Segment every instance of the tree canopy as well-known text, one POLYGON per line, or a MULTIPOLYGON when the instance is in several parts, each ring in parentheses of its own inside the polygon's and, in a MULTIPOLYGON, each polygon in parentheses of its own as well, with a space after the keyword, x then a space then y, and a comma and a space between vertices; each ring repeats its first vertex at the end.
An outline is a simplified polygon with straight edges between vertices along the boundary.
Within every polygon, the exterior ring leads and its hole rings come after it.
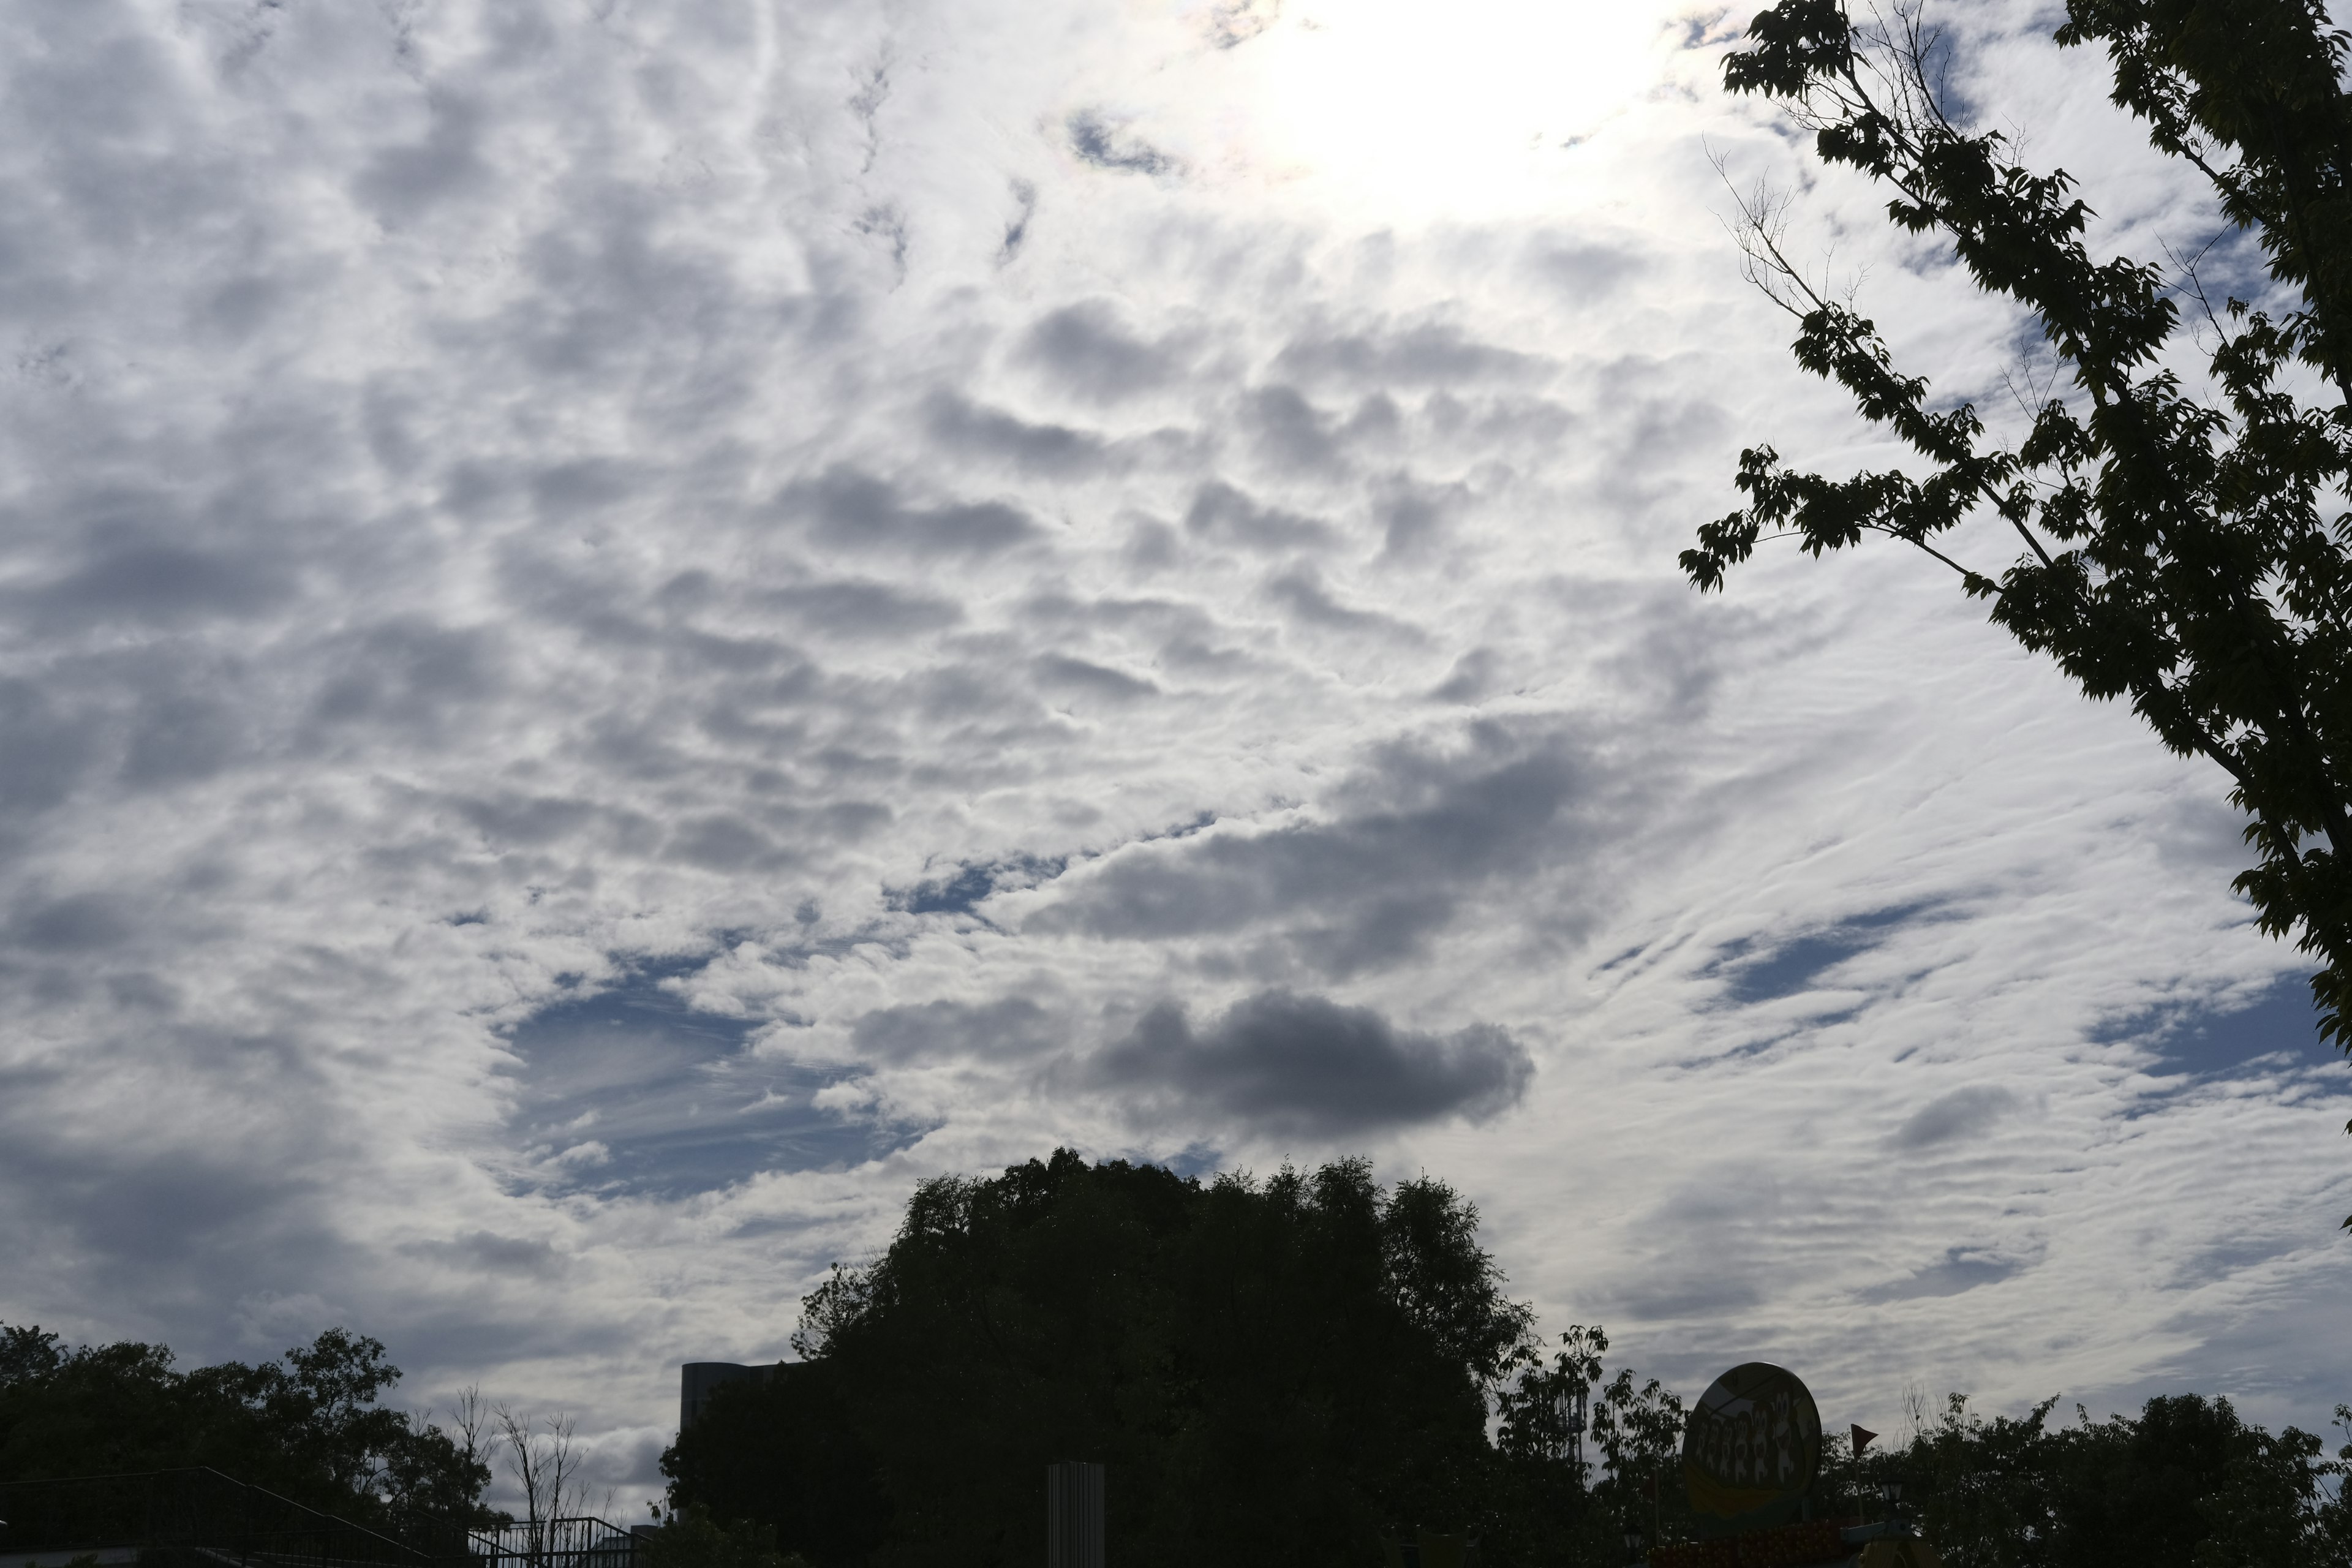
MULTIPOLYGON (((1043 1552, 1043 1467, 1058 1458, 1108 1464, 1109 1550, 1121 1564, 1258 1561, 1362 1566, 1381 1560, 1379 1541, 1427 1530, 1475 1536, 1491 1568, 1619 1568, 1628 1524, 1651 1542, 1692 1534, 1678 1468, 1685 1403, 1660 1381, 1604 1368, 1605 1333, 1573 1326, 1547 1352, 1478 1238, 1475 1207, 1427 1176, 1381 1187, 1364 1161, 1204 1180, 1060 1152, 988 1179, 942 1178, 917 1189, 892 1247, 866 1268, 841 1268, 803 1301, 795 1361, 772 1379, 726 1384, 663 1458, 671 1508, 646 1546, 654 1568, 893 1568, 914 1563, 1034 1564, 1043 1552), (1579 1404, 1590 1403, 1585 1464, 1571 1458, 1579 1404)), ((2019 1417, 1979 1417, 1957 1395, 1907 1441, 1857 1461, 1833 1438, 1810 1500, 1815 1519, 1876 1516, 1878 1484, 1894 1479, 1951 1568, 2352 1568, 2351 1444, 2328 1457, 2317 1436, 2244 1423, 2227 1401, 2181 1394, 2149 1400, 2138 1415, 2051 1426, 2054 1399, 2019 1417)), ((0 1481, 206 1465, 329 1512, 394 1530, 419 1511, 478 1522, 489 1472, 472 1422, 451 1433, 378 1403, 400 1377, 379 1342, 336 1329, 272 1362, 175 1370, 168 1349, 136 1342, 68 1348, 51 1332, 0 1325, 0 1481)))
POLYGON ((477 1434, 461 1422, 457 1435, 377 1402, 401 1377, 381 1342, 335 1327, 276 1360, 251 1365, 232 1361, 181 1373, 168 1347, 133 1342, 72 1347, 37 1327, 0 1325, 0 1480, 15 1481, 206 1466, 310 1507, 365 1522, 402 1510, 418 1510, 472 1522, 492 1476, 477 1434))
POLYGON ((1752 276, 1796 318, 1798 364, 1839 384, 1911 450, 1910 464, 1835 479, 1787 467, 1769 445, 1743 452, 1738 480, 1748 505, 1704 527, 1681 563, 1696 587, 1713 590, 1767 538, 1792 535, 1813 555, 1884 535, 1932 557, 2027 647, 2049 654, 2094 699, 2125 698, 2172 751, 2210 758, 2228 773, 2256 861, 2235 880, 2263 928, 2315 955, 2323 1037, 2352 1038, 2352 531, 2344 504, 2352 451, 2352 109, 2342 85, 2348 44, 2320 0, 2068 0, 2056 43, 2105 48, 2115 101, 2140 121, 2153 146, 2212 191, 2223 231, 2257 239, 2261 258, 2216 296, 2194 258, 2175 267, 2096 251, 2092 207, 2065 172, 2030 167, 2010 137, 1974 123, 1942 89, 1936 37, 1915 0, 1857 18, 1841 0, 1783 0, 1757 16, 1724 67, 1728 90, 1774 99, 1805 129, 1821 160, 1859 170, 1887 188, 1889 218, 1905 231, 1942 239, 1976 288, 2012 301, 2038 328, 2056 374, 2022 405, 2014 439, 1995 440, 1975 402, 1936 399, 1927 379, 1902 371, 1875 323, 1808 279, 1784 250, 1775 199, 1745 204, 1752 276), (1958 560, 1953 531, 1972 518, 1997 520, 2022 546, 2006 568, 1958 560))
POLYGON ((1087 1163, 1066 1149, 988 1179, 942 1178, 918 1188, 889 1250, 868 1268, 840 1269, 805 1301, 795 1346, 804 1360, 771 1383, 727 1385, 664 1460, 677 1501, 777 1523, 783 1545, 821 1563, 1031 1563, 1044 1552, 1040 1480, 1049 1460, 1076 1457, 1109 1464, 1108 1549, 1124 1564, 1234 1559, 1305 1563, 1375 1562, 1384 1531, 1479 1530, 1494 1514, 1496 1451, 1487 1437, 1488 1402, 1527 1342, 1530 1319, 1476 1239, 1476 1210, 1442 1183, 1423 1178, 1381 1188, 1363 1160, 1203 1182, 1155 1166, 1087 1163))
MULTIPOLYGON (((1360 1159, 1257 1180, 1234 1173, 1204 1181, 1118 1161, 1090 1165, 1066 1149, 986 1179, 947 1177, 918 1187, 891 1247, 868 1266, 839 1268, 802 1303, 796 1363, 719 1388, 663 1459, 674 1516, 703 1522, 677 1540, 729 1568, 779 1552, 822 1568, 1031 1564, 1043 1559, 1045 1466, 1064 1458, 1107 1464, 1108 1555, 1123 1565, 1227 1562, 1365 1566, 1381 1561, 1380 1542, 1424 1530, 1476 1536, 1488 1568, 1620 1568, 1629 1524, 1647 1542, 1689 1540, 1693 1525, 1679 1471, 1685 1403, 1660 1381, 1603 1368, 1607 1335, 1579 1325, 1545 1348, 1478 1239, 1475 1207, 1427 1176, 1382 1188, 1360 1159), (1572 1457, 1580 1394, 1591 1407, 1583 1464, 1572 1457)), ((2293 1427, 2275 1436, 2240 1420, 2227 1402, 2187 1394, 2151 1400, 2139 1415, 2051 1429, 2046 1405, 2024 1418, 1979 1419, 1958 1398, 1907 1442, 1857 1461, 1833 1438, 1810 1500, 1813 1519, 1877 1518, 1879 1482, 1898 1478, 1951 1568, 2352 1567, 2352 1512, 2337 1495, 2346 1460, 2293 1427)))
POLYGON ((1951 1568, 2340 1568, 2352 1562, 2352 1510, 2340 1493, 2352 1447, 2327 1458, 2319 1437, 2290 1426, 2276 1436, 2242 1419, 2228 1400, 2189 1394, 2150 1398, 2138 1415, 2095 1420, 2078 1407, 2076 1425, 2053 1428, 2047 1420, 2057 1400, 2046 1400, 2022 1417, 1980 1417, 1958 1395, 1906 1445, 1856 1466, 1841 1461, 1835 1479, 1864 1507, 1870 1489, 1888 1479, 1904 1482, 1906 1505, 1951 1568))

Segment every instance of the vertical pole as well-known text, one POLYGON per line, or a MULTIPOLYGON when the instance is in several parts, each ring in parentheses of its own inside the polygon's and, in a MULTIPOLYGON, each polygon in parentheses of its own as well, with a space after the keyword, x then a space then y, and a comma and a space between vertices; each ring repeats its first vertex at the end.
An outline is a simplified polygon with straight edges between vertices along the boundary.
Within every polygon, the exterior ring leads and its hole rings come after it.
POLYGON ((1104 1568, 1105 1514, 1104 1466, 1082 1461, 1057 1461, 1047 1466, 1046 1487, 1047 1516, 1046 1568, 1104 1568))

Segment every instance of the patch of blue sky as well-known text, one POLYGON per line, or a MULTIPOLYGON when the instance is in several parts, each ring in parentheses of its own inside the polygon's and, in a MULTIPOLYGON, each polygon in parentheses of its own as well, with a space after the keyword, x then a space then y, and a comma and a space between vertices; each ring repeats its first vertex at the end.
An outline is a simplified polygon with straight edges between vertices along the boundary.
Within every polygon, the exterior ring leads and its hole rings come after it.
POLYGON ((761 1173, 854 1166, 913 1142, 921 1130, 863 1122, 814 1104, 814 1095, 855 1071, 753 1055, 750 1038, 768 1020, 698 1011, 664 984, 695 969, 700 959, 641 963, 616 984, 554 1003, 512 1028, 509 1039, 520 1062, 520 1091, 509 1121, 510 1135, 547 1187, 670 1198, 724 1188, 761 1173))
MULTIPOLYGON (((1217 1147, 1206 1143, 1195 1142, 1172 1154, 1150 1160, 1150 1163, 1163 1166, 1180 1177, 1209 1179, 1218 1173, 1225 1164, 1223 1153, 1217 1147)), ((1130 1159, 1141 1160, 1144 1156, 1129 1155, 1130 1159)))
POLYGON ((1929 906, 1916 903, 1888 908, 1852 917, 1826 929, 1807 933, 1769 947, 1757 940, 1744 938, 1723 946, 1709 970, 1727 977, 1722 998, 1727 1004, 1742 1006, 1783 1000, 1820 989, 1822 977, 1836 966, 1882 943, 1897 925, 1924 912, 1929 906))
POLYGON ((998 860, 958 863, 950 874, 923 880, 908 888, 888 889, 887 897, 891 907, 910 914, 943 913, 970 916, 999 889, 1033 887, 1059 876, 1067 865, 1067 857, 1043 858, 1023 855, 998 860))
POLYGON ((2299 1070, 2341 1059, 2339 1053, 2318 1037, 2318 1013, 2304 976, 2290 973, 2277 978, 2252 1003, 2232 1007, 2189 1005, 2152 1008, 2116 1018, 2089 1034, 2094 1044, 2133 1044, 2153 1051, 2161 1058, 2160 1071, 2202 1081, 2244 1076, 2259 1068, 2299 1070))

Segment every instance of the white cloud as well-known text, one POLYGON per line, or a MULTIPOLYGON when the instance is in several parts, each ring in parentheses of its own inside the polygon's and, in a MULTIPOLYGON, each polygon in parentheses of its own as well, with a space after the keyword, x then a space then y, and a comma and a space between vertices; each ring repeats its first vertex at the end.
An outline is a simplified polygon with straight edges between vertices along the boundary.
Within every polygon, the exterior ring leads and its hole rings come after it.
MULTIPOLYGON (((781 1354, 798 1291, 880 1242, 912 1181, 1050 1148, 1257 1163, 1360 1147, 1470 1192, 1518 1286, 1690 1384, 1768 1351, 1873 1426, 1913 1378, 2006 1402, 2187 1381, 2310 1422, 2352 1372, 2298 1325, 2342 1283, 2344 1079, 2268 985, 2292 959, 2245 927, 2220 784, 2017 651, 1914 562, 1763 560, 1722 600, 1690 595, 1672 563, 1750 439, 1834 467, 1867 443, 1736 278, 1702 142, 1751 168, 1792 166, 1755 107, 1723 103, 1673 10, 1601 5, 1591 81, 1549 98, 1547 21, 1498 4, 1433 40, 1391 9, 661 3, 277 8, 82 0, 1 20, 0 187, 13 217, 0 304, 14 373, 0 386, 0 979, 15 1022, 0 1048, 0 1316, 222 1355, 328 1301, 389 1342, 425 1397, 463 1383, 583 1416, 618 1484, 643 1487, 681 1359, 781 1354), (1311 1080, 1354 1041, 1392 1089, 1318 1119, 1311 1080), (1283 998, 1331 1050, 1261 1060, 1252 1030, 1283 998), (1430 48, 1421 96, 1380 89, 1430 48), (1514 49, 1507 92, 1465 66, 1514 49)), ((2123 193, 2103 219, 2137 243, 2202 221, 2044 43, 1986 43, 2053 158, 2123 193)), ((1971 387, 1992 384, 2005 324, 1935 265, 1881 240, 1873 198, 1828 180, 1814 199, 1901 341, 1971 387)))

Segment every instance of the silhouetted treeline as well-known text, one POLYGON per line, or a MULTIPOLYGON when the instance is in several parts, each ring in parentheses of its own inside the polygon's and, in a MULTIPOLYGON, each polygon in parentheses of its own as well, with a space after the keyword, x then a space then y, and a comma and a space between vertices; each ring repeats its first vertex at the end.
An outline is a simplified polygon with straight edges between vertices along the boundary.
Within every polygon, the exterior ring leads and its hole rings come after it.
MULTIPOLYGON (((1424 1529, 1477 1535, 1489 1567, 1620 1568, 1629 1524, 1649 1539, 1689 1537, 1678 1459, 1684 1405, 1674 1391, 1626 1371, 1603 1378, 1600 1330, 1573 1329, 1548 1360, 1478 1237, 1475 1208, 1428 1178, 1382 1189, 1360 1160, 1268 1178, 1195 1178, 1060 1152, 984 1180, 945 1178, 919 1187, 892 1247, 870 1267, 841 1269, 805 1300, 793 1363, 771 1381, 726 1384, 663 1459, 674 1505, 772 1531, 772 1545, 824 1568, 1029 1568, 1044 1560, 1043 1468, 1056 1458, 1108 1464, 1108 1558, 1124 1568, 1223 1562, 1372 1568, 1383 1536, 1424 1529), (1580 1387, 1591 1402, 1587 1473, 1571 1471, 1562 1412, 1580 1387)), ((2308 1434, 2246 1426, 2225 1402, 2188 1395, 2152 1401, 2140 1415, 2050 1429, 2045 1419, 1979 1421, 1959 1401, 1910 1442, 1856 1464, 1833 1437, 1811 1505, 1815 1517, 1879 1518, 1879 1482, 1895 1477, 1950 1568, 2352 1568, 2352 1522, 2338 1492, 2345 1466, 2308 1434)))
MULTIPOLYGON (((2352 1445, 2328 1457, 2320 1437, 2290 1426, 2276 1436, 2242 1420, 2228 1400, 2188 1394, 2150 1398, 2138 1415, 2094 1419, 2078 1406, 2075 1422, 2053 1427, 2048 1418, 2057 1401, 2047 1401, 2021 1418, 1977 1416, 1958 1394, 1907 1444, 1853 1466, 1837 1437, 1823 1482, 1874 1513, 1877 1487, 1889 1479, 1902 1482, 1904 1506, 1952 1568, 2344 1568, 2352 1564, 2352 1510, 2341 1491, 2352 1445)), ((2337 1407, 2338 1424, 2352 1423, 2352 1411, 2337 1407)))
POLYGON ((380 1342, 333 1328, 276 1361, 249 1365, 233 1361, 181 1373, 165 1346, 128 1342, 101 1346, 67 1347, 54 1332, 0 1324, 0 1480, 25 1480, 206 1466, 310 1506, 364 1523, 406 1509, 474 1521, 491 1475, 478 1433, 460 1428, 457 1436, 376 1402, 401 1376, 380 1342))

